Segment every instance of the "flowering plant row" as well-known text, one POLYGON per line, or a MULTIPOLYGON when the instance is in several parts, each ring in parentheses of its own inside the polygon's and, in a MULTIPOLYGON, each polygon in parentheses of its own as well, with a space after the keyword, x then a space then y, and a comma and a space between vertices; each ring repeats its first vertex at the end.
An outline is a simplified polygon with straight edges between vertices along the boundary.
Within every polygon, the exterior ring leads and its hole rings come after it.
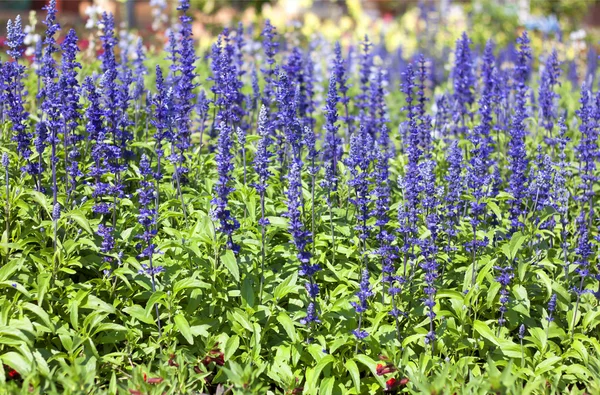
POLYGON ((133 49, 118 42, 112 15, 105 13, 99 21, 101 53, 98 63, 82 66, 76 31, 61 32, 54 0, 46 8, 44 40, 30 66, 24 58, 24 34, 19 17, 7 24, 8 58, 1 64, 0 89, 3 195, 0 283, 0 381, 5 388, 41 393, 303 393, 488 392, 600 392, 600 273, 597 198, 600 116, 600 92, 586 80, 577 95, 578 76, 563 78, 561 55, 555 50, 544 53, 537 73, 527 31, 516 41, 516 49, 497 49, 491 39, 480 54, 465 33, 457 40, 449 75, 437 72, 442 60, 424 51, 407 60, 364 38, 357 48, 315 40, 303 47, 290 44, 267 20, 258 38, 242 25, 222 31, 206 57, 196 53, 187 0, 179 1, 179 24, 171 28, 164 53, 147 54, 141 39, 133 49))

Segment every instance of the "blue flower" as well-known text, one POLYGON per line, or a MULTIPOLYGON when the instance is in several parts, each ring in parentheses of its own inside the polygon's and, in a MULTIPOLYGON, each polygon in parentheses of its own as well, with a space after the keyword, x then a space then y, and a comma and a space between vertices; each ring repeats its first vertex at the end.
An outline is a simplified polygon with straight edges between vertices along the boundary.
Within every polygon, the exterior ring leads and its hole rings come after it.
POLYGON ((239 252, 239 246, 232 241, 233 232, 239 228, 239 222, 232 214, 228 207, 229 195, 235 190, 231 186, 232 182, 233 162, 232 145, 233 147, 232 130, 225 122, 221 122, 219 126, 219 138, 217 152, 215 159, 217 164, 217 170, 219 177, 214 187, 215 195, 211 201, 212 206, 211 215, 214 220, 218 220, 220 225, 219 230, 227 237, 227 246, 236 253, 239 252))
POLYGON ((529 45, 529 39, 526 31, 517 41, 520 46, 518 57, 513 73, 513 77, 516 91, 515 96, 515 108, 509 133, 510 137, 508 154, 509 156, 509 167, 511 172, 509 179, 509 191, 512 195, 510 214, 512 229, 516 230, 525 226, 520 218, 527 213, 527 209, 524 204, 524 199, 526 196, 528 181, 527 171, 528 163, 525 139, 528 133, 525 123, 527 116, 526 106, 528 94, 527 80, 529 73, 529 61, 531 57, 531 51, 529 45))
POLYGON ((455 64, 452 75, 454 88, 454 99, 457 109, 455 113, 455 123, 460 119, 464 122, 466 117, 471 115, 470 110, 475 98, 474 94, 475 78, 473 64, 473 60, 470 45, 471 41, 464 31, 456 43, 455 56, 455 64))

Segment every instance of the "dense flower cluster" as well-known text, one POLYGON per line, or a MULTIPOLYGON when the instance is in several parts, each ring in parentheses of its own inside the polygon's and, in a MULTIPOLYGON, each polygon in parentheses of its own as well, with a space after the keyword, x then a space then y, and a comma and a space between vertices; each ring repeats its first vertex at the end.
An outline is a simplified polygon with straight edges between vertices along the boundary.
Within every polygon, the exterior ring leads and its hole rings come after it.
MULTIPOLYGON (((22 284, 7 289, 27 301, 46 291, 53 294, 38 305, 51 305, 59 292, 79 292, 75 300, 86 310, 103 298, 121 298, 99 307, 116 322, 101 329, 120 331, 120 324, 158 325, 158 343, 144 341, 154 328, 132 330, 124 346, 120 335, 113 340, 126 348, 138 341, 150 348, 181 335, 189 342, 234 316, 236 337, 229 335, 223 356, 232 360, 243 332, 253 330, 251 351, 262 358, 265 338, 277 347, 297 330, 309 344, 307 353, 297 351, 302 341, 291 340, 295 375, 309 356, 332 353, 316 364, 337 374, 341 364, 329 365, 334 355, 348 355, 343 343, 329 343, 342 330, 358 350, 382 353, 402 347, 402 359, 431 350, 432 365, 442 355, 454 361, 450 343, 481 344, 476 336, 485 335, 486 346, 521 343, 540 340, 536 319, 552 341, 563 336, 556 327, 590 333, 600 278, 597 205, 600 115, 600 95, 588 81, 576 92, 559 99, 560 81, 580 79, 572 72, 563 77, 562 51, 543 53, 544 66, 534 76, 534 60, 527 31, 507 49, 489 40, 480 54, 465 31, 457 41, 453 58, 421 44, 411 58, 365 38, 358 46, 330 45, 322 40, 296 40, 294 34, 279 35, 267 19, 259 39, 243 24, 224 29, 204 59, 197 54, 189 0, 178 1, 178 23, 167 32, 167 69, 133 32, 115 31, 115 17, 103 12, 97 28, 99 70, 89 72, 75 29, 60 34, 55 0, 46 6, 44 38, 29 70, 21 18, 9 21, 6 34, 9 60, 0 63, 1 163, 4 175, 1 251, 4 275, 35 282, 36 292, 24 292, 22 284), (150 304, 156 313, 156 323, 147 319, 150 304), (484 326, 497 328, 496 342, 492 338, 484 326), (32 273, 12 276, 23 265, 32 273), (83 281, 90 274, 95 276, 93 286, 83 281), (578 111, 561 116, 579 102, 578 111), (117 294, 126 287, 128 297, 117 294), (44 289, 48 277, 53 287, 44 289)), ((374 372, 379 376, 403 370, 390 359, 374 372)), ((70 306, 71 326, 78 330, 77 308, 70 306)), ((345 381, 359 387, 364 371, 345 381)), ((595 76, 595 59, 590 59, 587 77, 595 76)), ((401 386, 395 379, 386 381, 391 390, 401 386)), ((95 328, 88 335, 92 342, 101 330, 95 328)), ((511 355, 494 351, 494 357, 508 359, 511 355)))

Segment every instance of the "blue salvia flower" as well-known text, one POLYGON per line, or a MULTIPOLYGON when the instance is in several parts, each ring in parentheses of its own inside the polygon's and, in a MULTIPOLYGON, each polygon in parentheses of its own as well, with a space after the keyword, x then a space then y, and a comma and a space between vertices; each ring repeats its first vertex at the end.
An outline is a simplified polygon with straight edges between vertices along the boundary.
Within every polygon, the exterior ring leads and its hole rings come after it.
POLYGON ((444 137, 448 136, 448 132, 450 129, 449 125, 451 124, 452 115, 451 113, 452 111, 450 107, 449 98, 448 94, 444 94, 436 96, 435 101, 435 107, 434 128, 433 133, 439 132, 444 137))
POLYGON ((588 86, 593 86, 598 65, 598 55, 593 47, 591 47, 587 52, 586 66, 587 66, 585 82, 588 86))
POLYGON ((316 304, 313 302, 309 302, 307 309, 306 315, 304 318, 300 319, 300 323, 303 325, 312 325, 312 323, 319 323, 321 322, 319 318, 318 317, 316 310, 316 304))
POLYGON ((55 221, 59 220, 61 215, 61 210, 60 205, 61 204, 58 203, 54 204, 52 212, 52 220, 55 221))
POLYGON ((416 96, 417 100, 416 106, 416 113, 420 121, 419 126, 418 139, 423 152, 429 153, 432 144, 431 125, 431 117, 426 114, 425 106, 428 99, 425 93, 426 85, 429 78, 429 74, 426 63, 427 63, 425 56, 421 54, 416 58, 417 68, 417 72, 416 70, 418 80, 416 96))
MULTIPOLYGON (((579 235, 578 240, 578 244, 574 251, 574 252, 577 257, 574 263, 576 266, 575 272, 579 277, 579 283, 571 288, 571 291, 577 295, 576 302, 574 309, 573 320, 571 324, 571 337, 572 339, 575 327, 575 323, 582 295, 586 293, 591 293, 591 290, 585 288, 585 282, 587 278, 592 276, 590 264, 590 258, 593 254, 592 245, 589 239, 589 231, 584 211, 583 210, 576 220, 579 235)), ((596 237, 597 242, 600 238, 596 237)))
POLYGON ((235 50, 234 62, 237 76, 236 85, 237 90, 236 99, 236 105, 235 109, 237 112, 240 119, 239 125, 245 133, 250 129, 251 125, 246 119, 246 115, 250 113, 251 106, 246 105, 247 96, 242 93, 244 85, 242 78, 246 71, 245 71, 243 66, 244 62, 243 55, 243 51, 245 46, 244 35, 244 25, 240 22, 234 38, 235 50), (245 106, 248 110, 244 109, 245 106))
POLYGON ((565 275, 568 279, 569 269, 569 264, 567 256, 569 247, 567 226, 569 222, 568 216, 570 196, 570 193, 567 187, 567 180, 570 175, 567 169, 566 154, 566 146, 569 140, 565 136, 567 129, 564 119, 561 117, 558 122, 560 129, 560 133, 557 142, 560 150, 558 168, 555 173, 552 195, 553 204, 559 215, 561 227, 561 246, 563 253, 563 264, 565 271, 565 275))
POLYGON ((358 93, 355 97, 356 106, 358 113, 357 123, 362 127, 368 128, 369 120, 368 121, 369 104, 368 99, 369 85, 373 60, 371 52, 370 52, 372 44, 366 34, 362 43, 362 53, 360 57, 360 64, 359 75, 360 89, 358 93))
POLYGON ((197 119, 199 124, 200 143, 201 148, 204 144, 203 136, 205 128, 206 120, 209 115, 210 105, 210 101, 207 97, 204 88, 199 93, 197 99, 196 107, 196 111, 198 115, 197 119))
POLYGON ((243 56, 245 44, 244 37, 244 26, 242 22, 239 22, 234 39, 235 43, 235 61, 238 77, 241 81, 241 77, 245 74, 245 70, 243 69, 244 61, 243 56))
POLYGON ((261 105, 261 108, 258 119, 258 135, 260 136, 253 162, 253 167, 258 179, 252 185, 260 196, 261 217, 258 222, 261 227, 261 271, 260 290, 261 300, 264 281, 264 277, 263 273, 264 269, 265 251, 265 243, 266 227, 270 224, 268 219, 265 215, 265 196, 269 179, 272 175, 269 169, 269 165, 271 161, 272 154, 269 149, 271 142, 271 133, 269 129, 269 119, 265 105, 261 105))
POLYGON ((219 231, 223 233, 227 239, 227 247, 235 253, 239 253, 239 246, 232 241, 233 232, 239 228, 239 222, 232 214, 228 206, 229 196, 235 189, 229 185, 232 183, 233 159, 232 148, 233 144, 231 128, 225 122, 221 122, 219 126, 219 137, 217 151, 215 158, 217 166, 218 180, 215 184, 214 191, 215 195, 211 201, 212 206, 211 215, 214 220, 218 220, 220 224, 219 231))
POLYGON ((546 318, 548 322, 550 322, 554 321, 554 319, 553 314, 556 308, 557 296, 557 294, 552 294, 547 306, 548 317, 546 318))
MULTIPOLYGON (((180 24, 180 44, 177 50, 177 62, 173 64, 173 71, 177 73, 177 76, 174 96, 175 100, 176 133, 174 137, 177 153, 171 162, 176 163, 175 174, 179 181, 187 174, 188 170, 185 164, 186 158, 185 154, 189 149, 191 145, 191 136, 190 115, 194 105, 193 101, 195 98, 193 91, 197 85, 194 81, 196 74, 196 68, 195 64, 197 59, 192 33, 192 19, 187 13, 190 7, 189 0, 179 0, 179 5, 177 9, 183 13, 179 16, 180 24)), ((181 192, 178 193, 182 199, 181 192)))
MULTIPOLYGON (((395 275, 396 269, 394 263, 398 257, 398 247, 392 244, 395 238, 392 232, 387 229, 390 219, 389 215, 391 198, 391 190, 389 182, 389 164, 390 154, 387 146, 378 143, 377 149, 374 180, 375 178, 375 187, 373 191, 374 201, 374 206, 371 216, 376 218, 375 225, 379 228, 376 237, 379 243, 376 253, 381 258, 382 272, 382 281, 388 287, 387 291, 391 298, 392 306, 390 313, 397 318, 399 312, 396 306, 396 295, 401 291, 400 287, 405 280, 401 277, 395 275)), ((381 134, 387 134, 387 127, 383 124, 381 134)))
MULTIPOLYGON (((121 51, 121 61, 118 70, 118 78, 120 83, 117 92, 117 102, 121 110, 119 113, 119 121, 117 129, 117 141, 123 157, 123 161, 115 172, 118 173, 126 171, 127 167, 127 160, 132 158, 133 154, 128 145, 133 141, 133 135, 131 132, 131 128, 134 124, 130 118, 128 109, 130 101, 133 99, 131 86, 134 82, 133 72, 130 66, 126 51, 121 51)), ((117 176, 120 178, 120 174, 117 176)))
POLYGON ((461 119, 464 128, 465 117, 471 116, 470 109, 475 99, 474 92, 475 78, 473 66, 473 59, 470 47, 471 40, 464 31, 456 43, 455 56, 455 64, 452 74, 454 89, 454 100, 456 108, 455 117, 455 124, 461 119))
POLYGON ((17 144, 17 151, 21 157, 27 161, 27 165, 22 169, 28 173, 35 176, 38 172, 35 164, 32 164, 29 159, 32 153, 31 146, 33 135, 29 130, 27 126, 27 121, 30 115, 25 111, 24 104, 24 98, 25 90, 22 82, 25 75, 25 66, 21 65, 19 61, 23 54, 23 42, 25 35, 22 30, 21 17, 17 16, 14 22, 10 19, 7 25, 7 43, 10 49, 6 52, 15 60, 12 62, 6 62, 1 65, 1 69, 3 76, 5 87, 5 97, 4 97, 8 112, 8 117, 11 121, 14 134, 12 138, 17 144))
POLYGON ((339 100, 344 107, 345 113, 342 119, 347 124, 347 136, 349 137, 353 131, 353 119, 350 115, 349 110, 349 105, 350 99, 348 95, 349 87, 346 80, 348 79, 340 43, 336 42, 334 47, 335 57, 332 68, 332 73, 337 83, 340 96, 339 100))
MULTIPOLYGON (((529 196, 533 203, 532 212, 541 211, 548 207, 552 207, 551 200, 551 189, 554 178, 555 178, 552 160, 549 155, 542 154, 542 149, 541 145, 538 145, 538 154, 536 158, 535 167, 532 171, 531 181, 528 192, 529 196)), ((553 219, 548 219, 542 226, 543 228, 552 230, 554 226, 554 222, 553 219)), ((541 218, 537 217, 534 219, 536 224, 539 224, 541 218)))
MULTIPOLYGON (((61 120, 61 111, 62 109, 60 91, 60 87, 57 81, 58 75, 54 54, 60 50, 54 37, 61 27, 56 22, 56 0, 51 0, 45 8, 47 15, 43 23, 46 25, 46 29, 44 41, 45 45, 40 73, 43 83, 38 99, 42 99, 41 106, 42 111, 45 115, 45 121, 39 122, 44 124, 48 131, 47 140, 51 147, 51 157, 50 162, 52 170, 53 205, 57 205, 57 198, 58 188, 57 184, 56 163, 58 162, 57 153, 57 146, 60 142, 58 134, 63 128, 61 120)), ((38 145, 43 153, 43 144, 40 138, 38 145)), ((40 155, 39 166, 42 164, 40 155)))
MULTIPOLYGON (((102 237, 102 241, 100 251, 105 254, 110 254, 114 248, 115 244, 114 238, 112 234, 113 233, 113 229, 102 224, 100 224, 98 228, 97 234, 102 237)), ((105 261, 112 261, 112 257, 106 256, 104 258, 105 261)))
POLYGON ((325 177, 321 184, 328 192, 328 200, 331 193, 337 191, 338 171, 338 163, 342 160, 343 148, 341 139, 338 135, 339 125, 337 124, 338 118, 337 104, 339 99, 336 85, 337 85, 335 73, 332 72, 329 82, 329 87, 326 105, 324 109, 325 113, 325 135, 323 145, 323 160, 325 172, 325 177))
POLYGON ((285 177, 288 179, 287 204, 288 209, 285 215, 288 219, 289 223, 289 231, 292 237, 297 253, 297 257, 301 264, 300 269, 300 274, 311 278, 319 269, 318 265, 310 265, 311 254, 307 247, 311 242, 311 234, 303 226, 301 214, 302 202, 301 198, 302 190, 301 171, 303 164, 301 160, 296 159, 291 162, 289 174, 285 177))
MULTIPOLYGON (((499 92, 497 70, 495 65, 496 61, 494 54, 494 43, 490 40, 487 41, 483 56, 481 72, 482 87, 479 102, 480 123, 468 136, 473 145, 472 156, 477 157, 483 162, 483 169, 486 174, 490 165, 490 157, 494 149, 493 140, 490 136, 492 129, 493 113, 493 109, 499 106, 497 104, 499 92)), ((477 177, 485 177, 485 174, 479 173, 477 177)))
POLYGON ((578 286, 571 289, 578 295, 588 292, 584 288, 585 279, 591 275, 590 268, 590 264, 589 260, 592 255, 592 245, 589 239, 589 232, 586 219, 585 218, 585 214, 582 212, 578 217, 576 221, 578 228, 578 244, 574 251, 577 256, 577 258, 574 263, 577 267, 574 272, 580 276, 580 282, 578 286))
POLYGON ((499 300, 501 305, 499 309, 500 313, 500 316, 498 320, 498 323, 500 327, 504 326, 505 322, 505 314, 508 309, 507 305, 509 301, 509 293, 508 288, 514 276, 513 270, 512 266, 509 265, 504 267, 500 266, 494 266, 494 269, 498 271, 498 276, 497 274, 496 281, 501 285, 500 294, 500 298, 499 300))
POLYGON ((575 59, 573 59, 569 61, 567 74, 567 78, 571 83, 573 92, 579 85, 579 79, 577 67, 577 63, 575 59))
POLYGON ((497 68, 496 81, 497 79, 497 105, 494 107, 496 115, 496 129, 502 130, 508 133, 512 111, 511 110, 511 103, 513 83, 509 69, 503 69, 497 68))
POLYGON ((550 142, 553 146, 552 135, 552 131, 556 117, 556 109, 559 96, 555 91, 555 87, 560 84, 559 79, 561 72, 560 64, 558 60, 558 56, 556 50, 553 50, 551 54, 547 57, 545 65, 541 74, 541 79, 539 89, 539 108, 541 123, 546 130, 550 138, 550 142))
POLYGON ((285 142, 292 150, 292 154, 295 158, 299 156, 302 143, 302 128, 297 115, 298 95, 298 86, 290 79, 286 73, 282 72, 279 76, 277 83, 277 88, 276 97, 278 105, 277 122, 277 128, 281 131, 276 135, 277 145, 277 155, 281 168, 285 160, 286 151, 285 142))
POLYGON ((526 194, 528 182, 527 171, 528 164, 525 140, 527 133, 525 122, 527 115, 526 107, 528 94, 527 78, 529 73, 529 61, 531 57, 531 51, 529 45, 529 39, 526 31, 516 40, 520 46, 518 57, 513 73, 513 79, 515 83, 515 108, 510 129, 510 138, 508 154, 509 156, 509 167, 511 172, 509 178, 509 190, 513 198, 510 202, 511 206, 510 211, 510 216, 512 229, 516 230, 524 226, 520 219, 527 211, 523 203, 526 194))
POLYGON ((14 21, 10 19, 7 24, 7 45, 9 48, 6 53, 17 62, 23 55, 24 49, 24 40, 26 36, 22 28, 21 16, 18 14, 14 21))
MULTIPOLYGON (((125 161, 126 149, 126 143, 133 136, 127 130, 129 123, 126 109, 128 104, 129 96, 128 80, 122 81, 122 85, 117 82, 119 78, 127 78, 124 68, 119 72, 114 50, 117 44, 117 40, 114 31, 114 17, 110 14, 104 12, 101 21, 102 33, 100 37, 104 51, 101 57, 101 68, 103 73, 100 80, 103 103, 103 115, 107 128, 101 132, 105 133, 99 147, 102 151, 101 158, 104 162, 105 174, 112 173, 114 177, 111 182, 99 183, 102 187, 95 190, 96 197, 104 196, 113 198, 112 208, 113 212, 113 227, 115 226, 117 205, 115 204, 118 199, 124 196, 124 190, 121 175, 127 168, 125 161)), ((108 209, 107 205, 103 204, 98 206, 103 214, 108 209)))
POLYGON ((83 136, 77 134, 76 131, 80 115, 79 111, 81 107, 79 103, 80 97, 80 90, 79 83, 77 79, 77 69, 82 67, 76 60, 76 57, 79 50, 77 43, 78 39, 75 30, 70 29, 61 46, 63 52, 61 74, 59 81, 60 93, 62 104, 62 115, 64 122, 64 130, 66 146, 64 150, 68 150, 68 157, 67 172, 70 185, 67 193, 69 197, 76 187, 78 180, 83 174, 79 168, 78 162, 80 154, 76 144, 83 139, 83 136))
POLYGON ((252 110, 256 110, 258 107, 258 103, 261 97, 260 86, 259 87, 258 75, 256 69, 256 67, 252 67, 251 74, 252 97, 252 110))
POLYGON ((581 121, 579 128, 581 135, 579 143, 576 148, 577 157, 579 164, 581 183, 579 187, 583 192, 579 195, 579 199, 582 203, 589 202, 589 212, 590 222, 594 215, 593 202, 593 195, 594 197, 593 185, 598 178, 595 174, 596 166, 596 160, 599 156, 598 139, 598 132, 593 111, 593 105, 590 101, 590 92, 587 88, 586 84, 583 84, 581 89, 580 108, 577 113, 581 121))
POLYGON ((366 242, 370 233, 370 227, 367 223, 370 217, 370 212, 369 207, 371 202, 369 189, 370 187, 370 174, 369 170, 371 163, 371 159, 372 155, 369 151, 372 144, 372 139, 365 127, 362 124, 358 133, 353 134, 351 138, 350 150, 346 160, 347 165, 351 176, 348 182, 348 187, 354 189, 354 197, 348 200, 354 205, 356 210, 356 224, 354 228, 361 243, 361 253, 364 259, 366 256, 366 242))
POLYGON ((519 328, 518 334, 519 338, 519 339, 523 340, 525 334, 526 328, 524 324, 521 324, 519 328))
POLYGON ((367 332, 361 329, 363 316, 367 310, 368 306, 368 300, 373 294, 373 293, 370 287, 369 280, 370 278, 368 269, 364 268, 362 272, 359 290, 356 294, 359 302, 351 302, 351 304, 359 315, 358 320, 358 327, 352 331, 353 334, 359 341, 364 339, 368 336, 367 332))
POLYGON ((307 315, 302 321, 303 324, 310 325, 314 322, 319 322, 315 309, 316 298, 319 292, 319 288, 314 278, 315 274, 321 269, 319 264, 312 264, 311 259, 312 255, 307 246, 312 242, 311 233, 306 230, 302 222, 302 201, 301 197, 302 191, 302 182, 301 178, 302 162, 299 158, 295 158, 290 165, 289 172, 286 177, 288 181, 287 199, 286 202, 288 209, 285 215, 288 219, 289 223, 288 228, 297 253, 297 257, 300 263, 299 274, 307 279, 305 286, 310 300, 307 311, 307 315))
MULTIPOLYGON (((317 163, 319 152, 316 145, 316 135, 308 125, 304 125, 302 133, 302 140, 303 146, 307 148, 306 161, 310 163, 307 169, 309 174, 312 178, 311 182, 314 188, 315 182, 314 181, 316 176, 319 171, 320 167, 317 163)), ((314 189, 312 187, 313 193, 314 189)))
POLYGON ((316 109, 315 89, 316 77, 318 74, 315 70, 315 63, 312 58, 312 44, 310 44, 309 48, 305 54, 303 61, 303 73, 304 77, 303 86, 303 100, 299 107, 299 113, 305 126, 309 126, 310 130, 314 130, 316 122, 313 116, 316 109))
POLYGON ((83 87, 87 93, 89 104, 86 110, 86 131, 89 139, 93 141, 91 152, 92 162, 89 175, 94 178, 93 191, 92 195, 96 201, 91 211, 100 214, 109 214, 111 209, 110 205, 102 200, 102 197, 108 194, 109 184, 103 181, 103 175, 109 171, 108 166, 108 157, 111 147, 108 141, 108 133, 103 123, 104 115, 100 102, 101 98, 99 93, 94 84, 92 77, 87 76, 84 82, 83 87))
POLYGON ((378 139, 378 134, 385 123, 388 122, 387 109, 385 101, 385 97, 387 93, 385 89, 385 85, 387 82, 387 78, 384 71, 381 67, 377 67, 372 74, 372 76, 369 87, 370 91, 369 102, 370 100, 369 109, 368 130, 373 142, 378 139))
POLYGON ((401 87, 405 96, 407 116, 406 132, 403 138, 407 147, 408 162, 405 167, 405 174, 397 180, 401 189, 404 193, 404 204, 400 206, 398 213, 398 220, 400 227, 398 231, 402 237, 403 241, 401 249, 404 259, 404 277, 406 277, 406 269, 409 258, 414 248, 414 238, 417 232, 417 225, 419 208, 420 180, 420 176, 418 165, 422 152, 419 146, 420 129, 418 124, 414 93, 415 83, 415 72, 413 64, 408 64, 403 76, 404 78, 401 87))
POLYGON ((408 166, 414 170, 415 169, 422 154, 419 143, 420 135, 420 129, 418 123, 418 115, 416 110, 414 90, 415 86, 415 78, 416 78, 414 66, 409 63, 404 73, 404 79, 401 86, 401 89, 405 96, 406 104, 405 109, 407 112, 407 119, 406 134, 402 137, 407 147, 406 151, 408 155, 408 166))
MULTIPOLYGON (((154 183, 154 178, 155 174, 152 170, 150 161, 147 155, 143 153, 139 164, 140 174, 143 178, 140 182, 140 187, 137 191, 138 195, 138 199, 140 207, 138 217, 138 222, 142 225, 143 231, 138 237, 142 242, 137 246, 141 251, 139 258, 148 258, 150 271, 156 269, 152 262, 152 258, 156 251, 157 247, 153 240, 157 232, 155 226, 157 222, 157 211, 154 205, 156 194, 154 183)), ((153 276, 151 272, 146 273, 153 276)))
POLYGON ((274 87, 277 73, 275 56, 278 52, 279 48, 279 44, 277 40, 277 35, 276 28, 271 24, 269 19, 267 19, 261 35, 263 38, 262 44, 265 56, 265 62, 267 67, 261 69, 261 70, 265 84, 263 89, 262 102, 268 109, 274 101, 274 87))
MULTIPOLYGON (((271 161, 272 154, 269 149, 272 141, 270 136, 268 115, 266 107, 263 105, 261 108, 258 119, 258 134, 260 137, 253 163, 254 169, 258 177, 257 181, 252 185, 263 199, 268 185, 268 181, 272 174, 269 170, 269 165, 271 161)), ((264 225, 268 224, 268 220, 266 218, 262 218, 262 222, 267 221, 264 225)))
POLYGON ((135 58, 133 61, 133 65, 135 76, 135 82, 133 94, 133 98, 136 103, 136 109, 138 112, 141 105, 141 100, 142 96, 145 91, 145 84, 144 77, 147 73, 147 69, 144 63, 146 56, 144 51, 144 47, 142 38, 140 37, 137 42, 135 54, 135 58))
POLYGON ((303 66, 303 54, 299 47, 294 47, 291 52, 282 68, 285 72, 287 80, 289 80, 291 86, 293 86, 298 89, 297 103, 298 111, 300 117, 304 116, 303 112, 306 107, 306 103, 305 78, 303 66))
MULTIPOLYGON (((465 179, 463 172, 464 164, 462 150, 458 145, 458 141, 454 141, 449 148, 447 156, 448 169, 447 174, 444 178, 447 182, 447 189, 445 195, 445 220, 444 229, 449 238, 447 251, 453 250, 452 243, 452 239, 457 236, 456 228, 460 219, 463 205, 461 197, 464 189, 465 179)), ((471 215, 479 214, 481 213, 473 213, 473 203, 471 215)))
POLYGON ((166 85, 161 68, 158 64, 156 67, 156 86, 157 94, 152 97, 152 104, 154 108, 153 118, 151 123, 156 129, 154 136, 155 142, 155 149, 157 156, 157 180, 162 179, 162 173, 161 160, 164 156, 164 148, 163 144, 172 139, 173 127, 175 115, 174 114, 172 95, 174 91, 166 85))
POLYGON ((430 320, 430 329, 425 339, 426 344, 433 344, 436 338, 436 334, 434 328, 434 320, 436 315, 433 310, 436 304, 435 299, 436 290, 435 283, 438 277, 437 249, 437 241, 439 234, 439 227, 440 219, 438 214, 439 194, 435 184, 435 173, 436 163, 432 160, 426 160, 419 165, 420 179, 422 183, 421 189, 423 194, 422 205, 425 224, 430 233, 430 237, 418 241, 421 248, 422 261, 420 265, 424 272, 424 279, 425 283, 424 290, 425 297, 424 304, 428 310, 427 315, 430 320))

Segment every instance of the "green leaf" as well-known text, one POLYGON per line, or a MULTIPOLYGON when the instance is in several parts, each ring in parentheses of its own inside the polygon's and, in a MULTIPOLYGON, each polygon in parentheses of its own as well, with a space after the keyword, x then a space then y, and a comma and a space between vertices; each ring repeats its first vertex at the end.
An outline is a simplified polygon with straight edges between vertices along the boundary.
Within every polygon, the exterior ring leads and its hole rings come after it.
POLYGON ((81 228, 85 230, 88 234, 93 235, 93 232, 91 228, 88 220, 82 212, 78 210, 75 210, 68 213, 68 217, 74 220, 81 228))
POLYGON ((312 378, 307 384, 306 392, 310 394, 316 391, 319 380, 322 370, 330 364, 334 362, 335 359, 331 354, 326 355, 318 362, 313 371, 312 378))
POLYGON ((345 366, 349 373, 354 383, 355 388, 357 393, 360 393, 361 386, 360 375, 358 368, 358 367, 354 361, 354 360, 350 359, 346 361, 345 366))
POLYGON ((11 260, 7 263, 0 267, 0 281, 4 281, 10 278, 12 275, 14 273, 20 269, 22 265, 23 261, 22 259, 13 259, 15 260, 11 260))
POLYGON ((553 369, 555 364, 561 361, 561 357, 556 356, 552 356, 550 357, 546 357, 541 363, 536 366, 535 371, 535 375, 538 376, 553 369))
POLYGON ((222 255, 221 256, 221 260, 234 278, 236 282, 239 282, 240 277, 239 276, 239 269, 237 261, 233 251, 229 250, 225 250, 227 251, 222 255))
POLYGON ((330 395, 333 393, 333 389, 335 384, 335 378, 333 377, 326 377, 322 380, 321 385, 319 391, 319 395, 330 395))
POLYGON ((295 272, 289 276, 282 282, 276 286, 274 293, 275 299, 279 300, 295 290, 297 281, 297 273, 295 272))
POLYGON ((243 281, 241 293, 243 299, 250 308, 254 307, 255 303, 254 291, 253 287, 252 280, 250 277, 246 276, 246 277, 243 281))
POLYGON ((362 354, 357 354, 359 355, 354 356, 354 360, 360 363, 369 369, 381 386, 382 388, 386 387, 385 383, 385 379, 381 376, 377 375, 377 372, 376 367, 377 363, 371 358, 366 355, 362 354))
POLYGON ((232 335, 227 341, 225 345, 224 354, 224 360, 226 361, 230 360, 239 347, 240 341, 239 336, 235 335, 232 335))
POLYGON ((296 342, 297 338, 297 337, 294 324, 290 317, 289 317, 287 313, 281 311, 277 317, 277 320, 282 326, 286 332, 288 336, 292 342, 296 342))
POLYGON ((523 243, 525 242, 526 238, 521 232, 515 232, 512 236, 508 244, 504 244, 502 247, 502 251, 511 262, 515 258, 523 243))
POLYGON ((197 279, 190 278, 186 278, 176 282, 173 286, 173 292, 176 294, 180 291, 184 289, 192 288, 196 289, 201 288, 206 289, 210 289, 210 285, 197 279))
POLYGON ((145 309, 138 305, 135 305, 124 308, 123 311, 132 317, 137 319, 140 321, 150 325, 155 325, 155 322, 152 316, 149 315, 145 309))
POLYGON ((0 360, 4 363, 9 366, 15 370, 23 376, 27 376, 31 372, 32 366, 31 362, 26 360, 22 355, 16 352, 10 351, 0 356, 0 360))
POLYGON ((184 314, 178 314, 174 316, 174 322, 176 326, 179 330, 180 332, 189 343, 193 345, 194 344, 194 340, 189 323, 183 315, 184 314))
POLYGON ((127 331, 127 328, 122 325, 114 323, 102 323, 94 330, 94 334, 96 334, 105 331, 127 331))
POLYGON ((479 334, 479 335, 496 345, 499 345, 498 341, 496 337, 493 332, 486 323, 478 320, 476 320, 474 324, 474 328, 479 334))

